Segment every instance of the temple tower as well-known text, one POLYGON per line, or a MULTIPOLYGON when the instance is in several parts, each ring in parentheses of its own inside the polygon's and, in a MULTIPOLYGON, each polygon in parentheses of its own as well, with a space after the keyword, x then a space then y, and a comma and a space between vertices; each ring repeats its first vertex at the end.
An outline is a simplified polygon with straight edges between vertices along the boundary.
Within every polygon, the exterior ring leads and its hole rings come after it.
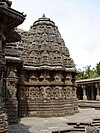
POLYGON ((76 95, 76 89, 75 78, 77 71, 73 60, 70 56, 68 48, 65 45, 64 41, 61 36, 57 27, 54 22, 44 16, 38 19, 38 20, 34 22, 29 31, 20 31, 21 37, 22 35, 22 40, 19 44, 20 55, 22 60, 23 60, 23 68, 20 70, 19 75, 18 92, 19 114, 21 117, 26 116, 41 116, 45 117, 52 116, 59 116, 70 115, 75 113, 78 112, 78 101, 76 95), (21 48, 20 50, 20 46, 22 46, 21 48))

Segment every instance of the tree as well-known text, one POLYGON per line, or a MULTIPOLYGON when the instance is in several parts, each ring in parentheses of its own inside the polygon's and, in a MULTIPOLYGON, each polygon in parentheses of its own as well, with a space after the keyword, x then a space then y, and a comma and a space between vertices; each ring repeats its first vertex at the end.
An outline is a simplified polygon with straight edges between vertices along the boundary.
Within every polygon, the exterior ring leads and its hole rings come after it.
MULTIPOLYGON (((91 65, 87 66, 83 68, 85 70, 81 71, 80 72, 77 77, 77 80, 85 79, 98 77, 100 75, 97 73, 97 69, 95 68, 91 68, 91 65)), ((100 65, 99 63, 98 71, 100 72, 100 65)))
POLYGON ((98 64, 97 62, 96 69, 97 73, 100 77, 100 61, 98 64))

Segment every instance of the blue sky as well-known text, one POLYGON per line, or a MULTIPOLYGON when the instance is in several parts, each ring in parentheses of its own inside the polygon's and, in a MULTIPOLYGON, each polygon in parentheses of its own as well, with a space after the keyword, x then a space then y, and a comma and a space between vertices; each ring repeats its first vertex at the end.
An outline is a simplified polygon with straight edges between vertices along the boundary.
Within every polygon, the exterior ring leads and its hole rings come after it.
POLYGON ((66 45, 69 49, 71 57, 73 58, 77 68, 82 68, 87 65, 92 65, 93 68, 100 60, 100 0, 12 0, 12 7, 17 10, 21 12, 23 12, 28 15, 27 16, 25 22, 21 25, 18 27, 25 30, 29 30, 30 27, 33 23, 36 20, 44 14, 49 18, 54 21, 58 28, 64 40, 66 45))

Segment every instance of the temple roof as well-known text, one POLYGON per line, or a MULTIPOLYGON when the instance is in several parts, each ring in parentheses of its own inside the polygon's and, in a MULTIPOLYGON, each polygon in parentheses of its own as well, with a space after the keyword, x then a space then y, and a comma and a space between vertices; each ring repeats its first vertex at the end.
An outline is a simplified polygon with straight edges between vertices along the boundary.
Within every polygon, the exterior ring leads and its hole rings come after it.
POLYGON ((20 41, 21 40, 21 36, 14 30, 7 30, 6 32, 5 30, 6 40, 7 43, 20 41))
POLYGON ((6 40, 7 42, 18 41, 20 40, 20 36, 14 31, 14 28, 21 24, 25 19, 26 15, 24 15, 24 14, 17 11, 11 8, 11 6, 12 2, 8 0, 0 0, 0 25, 3 26, 1 27, 5 29, 5 35, 7 36, 7 40, 6 40))
POLYGON ((78 86, 81 85, 87 85, 91 84, 100 83, 100 77, 96 77, 96 78, 87 79, 77 80, 76 82, 78 86))
MULTIPOLYGON (((4 18, 6 18, 5 25, 6 23, 6 28, 10 30, 11 29, 12 29, 16 27, 23 22, 26 16, 25 14, 24 16, 24 14, 17 11, 11 8, 11 2, 7 0, 2 0, 4 1, 0 0, 0 15, 4 18)), ((5 22, 2 20, 1 19, 0 23, 3 23, 1 21, 5 22)))
POLYGON ((19 44, 19 45, 23 45, 23 49, 21 55, 22 61, 23 59, 24 66, 31 66, 36 67, 49 66, 49 68, 52 67, 58 67, 58 66, 62 68, 71 68, 76 70, 75 67, 74 61, 73 60, 70 56, 69 50, 68 49, 65 45, 65 43, 59 32, 58 28, 53 21, 52 21, 48 18, 44 17, 46 16, 44 14, 43 16, 33 23, 33 25, 31 26, 29 31, 20 31, 20 32, 22 39, 22 40, 19 44))

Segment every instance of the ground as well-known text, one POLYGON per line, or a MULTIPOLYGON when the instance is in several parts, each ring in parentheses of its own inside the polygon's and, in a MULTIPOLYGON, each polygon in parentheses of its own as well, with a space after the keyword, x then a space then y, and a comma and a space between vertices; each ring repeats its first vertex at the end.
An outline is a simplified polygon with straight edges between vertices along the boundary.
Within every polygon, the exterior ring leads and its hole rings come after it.
POLYGON ((92 119, 95 118, 100 118, 100 110, 95 110, 94 108, 80 109, 79 107, 79 113, 77 113, 74 115, 62 117, 52 117, 46 118, 30 117, 22 118, 19 124, 14 125, 10 125, 9 128, 9 132, 7 133, 51 133, 51 131, 55 131, 57 129, 71 128, 71 126, 69 126, 65 123, 70 122, 90 122, 88 123, 92 122, 92 119))

